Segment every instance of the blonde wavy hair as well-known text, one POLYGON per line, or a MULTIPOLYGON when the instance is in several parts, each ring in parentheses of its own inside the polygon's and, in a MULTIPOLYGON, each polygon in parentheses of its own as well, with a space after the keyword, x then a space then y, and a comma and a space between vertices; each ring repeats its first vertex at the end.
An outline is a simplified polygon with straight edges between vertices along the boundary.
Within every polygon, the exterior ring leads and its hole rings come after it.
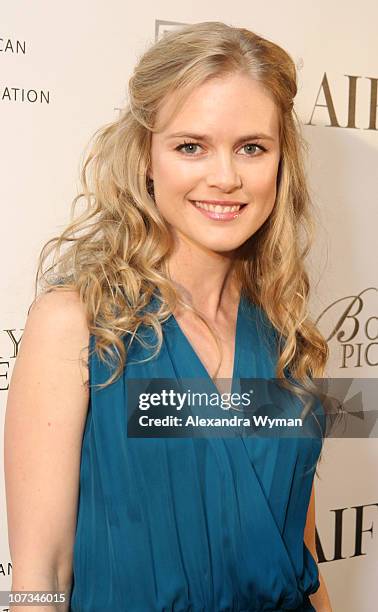
MULTIPOLYGON (((209 79, 239 73, 248 75, 262 84, 272 97, 278 109, 281 153, 277 179, 277 196, 273 211, 263 225, 241 248, 235 260, 235 274, 244 294, 263 309, 279 336, 279 352, 275 375, 290 386, 289 377, 313 389, 312 377, 322 377, 328 356, 327 343, 308 315, 309 279, 303 263, 313 240, 314 224, 304 166, 304 154, 308 150, 292 103, 297 92, 296 67, 289 54, 279 46, 251 31, 217 22, 204 22, 186 26, 167 34, 148 49, 140 58, 129 81, 128 103, 117 119, 96 131, 80 172, 82 190, 72 202, 70 223, 63 232, 46 243, 40 253, 35 283, 36 296, 39 282, 46 289, 76 289, 86 308, 89 331, 96 337, 96 349, 101 358, 116 363, 116 369, 104 385, 110 384, 120 375, 125 365, 129 346, 134 339, 144 342, 138 335, 138 329, 144 325, 154 329, 157 340, 154 357, 162 346, 162 323, 167 320, 178 303, 196 313, 209 328, 220 349, 220 342, 203 317, 179 295, 168 273, 167 265, 172 247, 170 232, 156 205, 149 186, 150 144, 157 114, 168 96, 175 94, 177 111, 189 91, 209 79), (86 210, 75 217, 76 203, 84 200, 86 210), (157 310, 147 309, 153 296, 158 298, 157 310), (47 258, 53 251, 54 257, 48 268, 44 270, 47 258)), ((295 392, 301 395, 302 391, 295 385, 295 392)))

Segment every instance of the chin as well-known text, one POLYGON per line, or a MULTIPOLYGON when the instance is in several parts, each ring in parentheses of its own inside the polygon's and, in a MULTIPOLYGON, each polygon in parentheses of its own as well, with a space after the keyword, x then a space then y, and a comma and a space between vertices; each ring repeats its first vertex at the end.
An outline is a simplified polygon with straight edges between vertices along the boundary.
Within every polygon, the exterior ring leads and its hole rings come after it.
POLYGON ((221 241, 216 241, 209 243, 209 242, 201 244, 202 248, 215 252, 219 253, 223 253, 225 254, 234 252, 238 249, 249 239, 247 237, 245 240, 239 241, 232 240, 226 241, 227 240, 221 241))
POLYGON ((231 229, 223 232, 215 231, 204 231, 203 228, 199 228, 197 233, 188 232, 188 228, 180 227, 179 229, 176 225, 174 233, 180 242, 181 239, 184 243, 188 243, 201 250, 227 254, 237 250, 249 239, 254 232, 247 235, 243 232, 239 232, 239 235, 234 235, 236 234, 235 230, 231 231, 231 229))

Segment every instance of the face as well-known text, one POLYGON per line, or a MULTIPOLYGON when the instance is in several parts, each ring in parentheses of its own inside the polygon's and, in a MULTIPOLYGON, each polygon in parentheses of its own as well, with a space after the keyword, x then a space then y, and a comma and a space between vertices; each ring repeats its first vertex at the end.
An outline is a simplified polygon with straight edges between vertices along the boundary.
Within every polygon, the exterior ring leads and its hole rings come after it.
POLYGON ((258 82, 245 75, 234 75, 213 79, 192 90, 179 111, 161 131, 159 121, 165 121, 170 115, 173 99, 169 98, 157 117, 158 132, 152 135, 150 176, 153 180, 156 205, 170 227, 175 239, 189 243, 191 247, 222 253, 232 253, 258 230, 271 213, 275 202, 277 173, 280 159, 278 112, 273 101, 258 82))

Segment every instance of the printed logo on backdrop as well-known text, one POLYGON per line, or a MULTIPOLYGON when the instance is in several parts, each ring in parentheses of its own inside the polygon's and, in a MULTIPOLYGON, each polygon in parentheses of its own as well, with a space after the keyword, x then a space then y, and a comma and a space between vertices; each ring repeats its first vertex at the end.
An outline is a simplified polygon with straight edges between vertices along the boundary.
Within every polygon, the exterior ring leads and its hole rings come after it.
POLYGON ((4 391, 8 391, 11 372, 11 365, 14 361, 17 355, 22 336, 23 329, 17 331, 14 329, 6 329, 1 331, 0 344, 0 392, 4 391))
POLYGON ((347 125, 342 125, 338 122, 336 109, 333 101, 331 89, 326 72, 324 75, 318 91, 312 113, 309 122, 305 125, 324 125, 319 123, 319 121, 315 124, 312 121, 315 111, 320 108, 325 108, 330 122, 326 127, 350 128, 354 129, 377 130, 377 106, 378 84, 378 78, 374 77, 367 77, 348 75, 344 75, 348 80, 347 88, 345 88, 345 104, 347 108, 347 125), (362 82, 358 90, 357 79, 366 78, 370 83, 369 91, 367 93, 368 97, 369 123, 367 127, 362 127, 356 126, 356 114, 357 104, 364 93, 366 99, 366 87, 363 93, 362 82), (323 93, 324 103, 318 102, 321 93, 323 93))
POLYGON ((378 287, 370 287, 363 290, 357 295, 350 295, 339 298, 326 307, 318 317, 315 322, 324 335, 336 360, 336 367, 346 370, 364 368, 373 368, 377 369, 378 363, 378 287))
POLYGON ((188 25, 187 23, 171 21, 156 19, 155 22, 155 39, 156 41, 163 37, 167 33, 173 30, 178 29, 183 26, 188 25))
POLYGON ((0 576, 2 577, 11 576, 12 567, 12 563, 10 560, 4 561, 6 560, 1 560, 0 563, 0 576))
POLYGON ((4 38, 0 37, 0 53, 17 54, 21 54, 26 55, 26 40, 21 40, 9 38, 4 38))
MULTIPOLYGON (((50 91, 45 89, 35 89, 16 82, 10 83, 4 83, 0 82, 0 101, 3 103, 13 103, 50 104, 50 91)), ((0 36, 0 52, 2 60, 5 61, 7 57, 15 56, 26 56, 29 49, 26 41, 17 39, 17 37, 10 37, 0 36)), ((18 78, 15 75, 15 81, 18 78)))
POLYGON ((316 527, 316 549, 319 563, 323 563, 361 556, 366 556, 369 552, 369 544, 374 536, 374 520, 377 516, 378 502, 355 505, 354 506, 338 508, 330 510, 330 513, 334 513, 333 524, 333 532, 332 537, 328 537, 324 547, 319 536, 318 530, 316 527))

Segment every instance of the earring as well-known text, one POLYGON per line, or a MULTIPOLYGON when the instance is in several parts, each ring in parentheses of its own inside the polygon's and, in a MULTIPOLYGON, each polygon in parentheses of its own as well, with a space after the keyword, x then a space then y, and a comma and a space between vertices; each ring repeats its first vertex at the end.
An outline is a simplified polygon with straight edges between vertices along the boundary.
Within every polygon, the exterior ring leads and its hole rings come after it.
POLYGON ((147 183, 147 190, 149 194, 152 198, 153 199, 155 199, 154 186, 154 181, 150 178, 148 178, 147 183))

